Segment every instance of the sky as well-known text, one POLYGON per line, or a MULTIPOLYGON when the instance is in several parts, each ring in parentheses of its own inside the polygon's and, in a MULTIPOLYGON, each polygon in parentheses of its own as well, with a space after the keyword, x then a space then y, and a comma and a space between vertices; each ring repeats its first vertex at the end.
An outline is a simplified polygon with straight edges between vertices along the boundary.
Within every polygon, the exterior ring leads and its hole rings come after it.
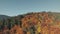
POLYGON ((49 12, 47 11, 56 12, 60 12, 60 0, 0 0, 0 14, 5 15, 11 16, 15 16, 21 14, 23 14, 33 12, 40 12, 44 11, 49 12))

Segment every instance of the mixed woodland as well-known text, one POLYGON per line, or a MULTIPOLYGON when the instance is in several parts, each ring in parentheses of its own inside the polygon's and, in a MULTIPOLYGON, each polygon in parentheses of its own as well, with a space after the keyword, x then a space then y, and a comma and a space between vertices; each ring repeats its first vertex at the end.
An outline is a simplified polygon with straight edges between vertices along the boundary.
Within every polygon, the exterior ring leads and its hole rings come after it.
POLYGON ((36 13, 33 12, 31 13, 29 13, 20 15, 7 18, 1 18, 3 19, 0 18, 1 19, 0 22, 0 34, 60 34, 60 13, 50 12, 34 12, 36 13))

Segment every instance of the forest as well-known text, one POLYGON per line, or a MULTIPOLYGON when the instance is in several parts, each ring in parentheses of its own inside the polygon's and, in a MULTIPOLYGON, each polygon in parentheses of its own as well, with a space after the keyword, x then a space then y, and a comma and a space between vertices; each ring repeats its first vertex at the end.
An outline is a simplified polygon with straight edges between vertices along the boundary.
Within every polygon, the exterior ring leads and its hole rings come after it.
POLYGON ((31 12, 33 13, 29 13, 15 16, 7 18, 1 18, 3 19, 0 18, 1 19, 0 22, 0 34, 60 34, 60 13, 50 12, 31 12))

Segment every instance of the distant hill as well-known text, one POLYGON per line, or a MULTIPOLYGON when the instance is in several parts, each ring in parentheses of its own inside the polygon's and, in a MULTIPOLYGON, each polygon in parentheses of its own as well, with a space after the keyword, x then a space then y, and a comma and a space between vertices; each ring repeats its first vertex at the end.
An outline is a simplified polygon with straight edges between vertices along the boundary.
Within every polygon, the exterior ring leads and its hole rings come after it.
POLYGON ((5 19, 11 18, 9 17, 11 16, 4 15, 0 15, 0 20, 5 19))

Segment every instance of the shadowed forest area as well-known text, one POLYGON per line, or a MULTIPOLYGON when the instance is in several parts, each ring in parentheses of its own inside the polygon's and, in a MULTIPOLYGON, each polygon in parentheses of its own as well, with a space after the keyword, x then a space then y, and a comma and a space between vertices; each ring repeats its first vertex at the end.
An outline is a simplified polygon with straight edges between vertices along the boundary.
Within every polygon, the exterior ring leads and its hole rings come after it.
POLYGON ((7 18, 1 18, 3 19, 0 18, 1 19, 0 22, 0 34, 60 34, 60 13, 50 12, 34 12, 36 13, 33 12, 31 13, 29 13, 20 15, 7 18))

